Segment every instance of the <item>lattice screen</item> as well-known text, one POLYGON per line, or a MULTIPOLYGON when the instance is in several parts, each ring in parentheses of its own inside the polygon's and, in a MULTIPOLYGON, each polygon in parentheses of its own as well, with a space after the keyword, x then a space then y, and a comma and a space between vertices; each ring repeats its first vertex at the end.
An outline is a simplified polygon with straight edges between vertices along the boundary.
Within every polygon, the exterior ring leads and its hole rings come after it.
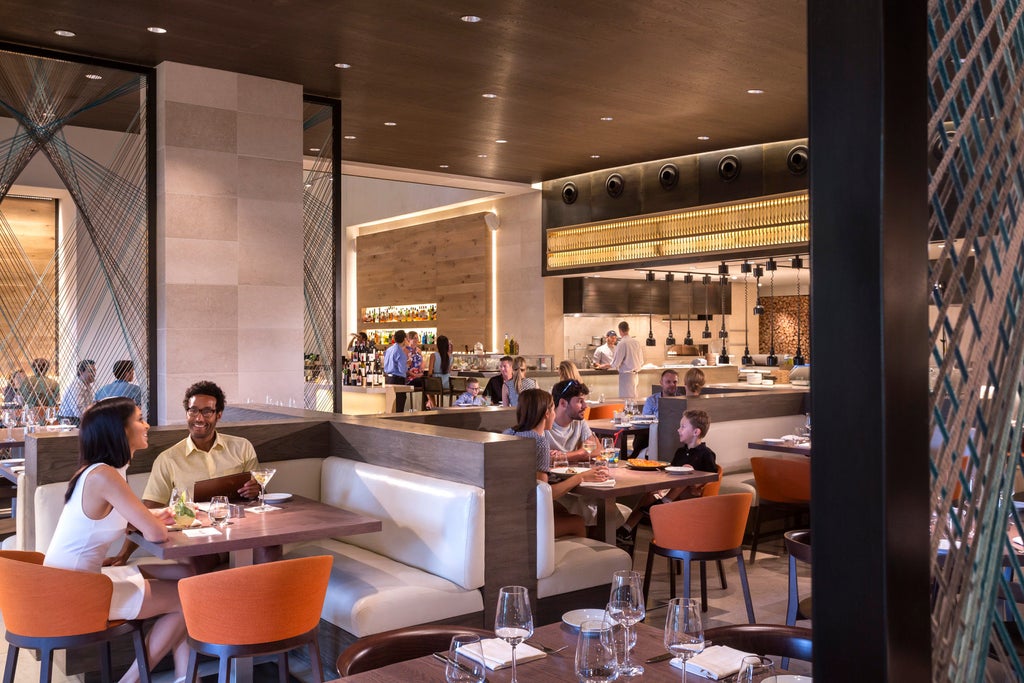
POLYGON ((12 123, 13 134, 0 141, 0 197, 6 196, 33 158, 45 157, 71 199, 62 209, 63 219, 52 258, 41 270, 33 266, 24 251, 13 226, 0 215, 0 265, 5 281, 17 282, 0 301, 0 371, 5 377, 18 368, 30 373, 33 358, 44 358, 52 364, 49 373, 64 386, 72 379, 79 360, 94 359, 99 374, 94 389, 112 380, 112 363, 123 358, 134 362, 137 383, 142 387, 144 409, 149 400, 149 313, 147 296, 149 279, 149 234, 147 184, 146 74, 0 51, 0 121, 12 123), (87 144, 90 154, 78 148, 87 144))
POLYGON ((931 537, 933 591, 932 626, 934 679, 943 681, 1024 680, 1021 652, 1024 627, 1021 617, 1024 579, 1013 539, 1024 536, 1020 518, 1011 501, 1015 489, 1023 491, 1021 475, 1022 364, 1024 360, 1024 222, 1024 7, 1020 1, 933 1, 929 3, 929 84, 931 152, 931 280, 934 303, 930 338, 933 363, 931 403, 933 434, 931 454, 933 529, 931 537))

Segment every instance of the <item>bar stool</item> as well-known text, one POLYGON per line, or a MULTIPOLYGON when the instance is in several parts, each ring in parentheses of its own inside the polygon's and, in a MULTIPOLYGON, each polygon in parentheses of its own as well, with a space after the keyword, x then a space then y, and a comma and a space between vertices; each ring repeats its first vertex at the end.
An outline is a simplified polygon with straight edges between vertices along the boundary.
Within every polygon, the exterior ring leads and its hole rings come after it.
POLYGON ((322 683, 323 675, 317 638, 317 631, 333 560, 330 556, 315 556, 236 568, 182 579, 178 585, 191 650, 186 681, 193 682, 197 679, 199 653, 219 658, 218 683, 229 683, 231 660, 277 653, 280 681, 288 680, 287 652, 301 646, 308 646, 314 682, 322 683), (255 610, 241 610, 238 605, 255 603, 255 610))
POLYGON ((40 650, 40 683, 49 683, 52 678, 53 650, 70 649, 98 645, 100 649, 102 681, 109 683, 113 681, 110 642, 125 635, 131 635, 142 682, 150 683, 149 668, 140 621, 108 620, 113 590, 112 580, 102 574, 43 566, 43 553, 20 551, 0 551, 0 609, 6 630, 5 638, 9 644, 3 683, 14 682, 20 649, 40 650))
POLYGON ((443 407, 443 399, 445 391, 441 377, 429 376, 423 377, 423 409, 426 409, 428 397, 433 401, 435 408, 443 407))

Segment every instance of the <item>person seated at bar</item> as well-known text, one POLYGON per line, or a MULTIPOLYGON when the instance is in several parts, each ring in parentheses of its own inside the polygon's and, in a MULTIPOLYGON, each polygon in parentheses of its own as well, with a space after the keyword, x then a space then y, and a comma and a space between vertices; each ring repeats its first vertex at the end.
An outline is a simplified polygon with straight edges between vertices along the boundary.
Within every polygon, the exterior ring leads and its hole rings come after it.
POLYGON ((72 380, 64 391, 58 412, 58 419, 77 425, 86 408, 94 402, 94 393, 92 388, 96 375, 96 369, 94 360, 87 359, 80 362, 77 367, 76 377, 72 380))
POLYGON ((114 363, 112 369, 115 381, 107 384, 97 390, 95 396, 96 400, 118 396, 130 398, 141 407, 142 395, 141 388, 134 382, 134 366, 131 360, 119 360, 114 363))
POLYGON ((548 481, 551 467, 551 446, 548 440, 547 434, 555 418, 555 411, 551 394, 541 389, 532 388, 524 391, 519 397, 516 413, 517 423, 512 427, 505 430, 503 434, 534 439, 536 446, 537 468, 536 479, 551 484, 554 507, 554 528, 556 537, 572 535, 579 536, 585 535, 584 518, 570 513, 558 500, 584 481, 603 481, 609 478, 608 470, 604 467, 589 469, 580 473, 571 474, 556 482, 548 481))
MULTIPOLYGON (((674 468, 690 464, 696 471, 709 472, 717 472, 715 453, 703 441, 710 426, 710 421, 706 411, 690 409, 684 412, 679 425, 678 433, 681 445, 674 454, 671 464, 674 468)), ((645 494, 622 526, 618 528, 616 535, 617 544, 627 549, 635 544, 636 528, 646 511, 655 503, 666 503, 687 498, 700 497, 703 493, 704 484, 673 488, 645 494)))
MULTIPOLYGON (((44 565, 70 570, 102 573, 110 578, 114 586, 109 613, 110 620, 157 618, 145 641, 150 666, 156 665, 168 652, 172 652, 176 679, 184 681, 189 655, 185 625, 179 601, 176 581, 166 576, 167 565, 101 567, 109 545, 124 535, 129 522, 149 540, 161 542, 168 538, 167 525, 173 523, 173 517, 165 505, 156 510, 147 509, 128 486, 124 474, 136 450, 147 448, 149 426, 143 419, 140 408, 126 397, 114 397, 90 405, 82 415, 79 438, 80 467, 69 482, 64 506, 45 556, 44 565)), ((121 683, 132 683, 140 678, 139 665, 136 661, 121 679, 121 683)))
MULTIPOLYGON (((187 437, 159 454, 153 463, 151 473, 142 497, 143 504, 152 509, 167 507, 173 488, 193 490, 195 482, 225 475, 251 471, 259 466, 255 450, 247 439, 218 432, 216 428, 225 408, 225 396, 223 390, 210 380, 193 383, 186 391, 183 403, 188 429, 187 437)), ((125 564, 137 545, 127 539, 120 552, 104 563, 115 566, 125 564)), ((191 566, 198 573, 210 570, 220 563, 218 556, 199 556, 191 566)), ((259 484, 252 478, 237 491, 244 498, 255 498, 259 492, 259 484)))
POLYGON ((583 448, 583 443, 589 440, 597 441, 589 426, 583 418, 586 408, 586 397, 589 393, 588 386, 575 380, 567 380, 554 384, 552 395, 555 405, 555 414, 553 422, 547 433, 548 439, 553 449, 565 454, 570 462, 587 461, 590 457, 583 448))
POLYGON ((593 366, 597 369, 609 369, 613 360, 616 346, 618 340, 618 336, 615 330, 608 330, 605 336, 605 343, 598 347, 595 351, 593 357, 593 366))
POLYGON ((20 389, 24 405, 31 407, 54 407, 58 405, 60 392, 57 381, 47 376, 50 366, 50 362, 43 358, 37 358, 32 361, 31 365, 34 375, 26 378, 22 383, 20 389))
MULTIPOLYGON (((536 381, 531 378, 526 378, 526 362, 523 357, 518 356, 513 359, 511 366, 512 374, 510 378, 504 379, 502 390, 502 399, 501 403, 505 406, 516 407, 518 403, 518 397, 524 391, 531 389, 537 388, 536 381)), ((503 379, 506 373, 502 372, 503 379)))
POLYGON ((453 404, 455 406, 483 406, 487 405, 487 401, 484 397, 480 396, 480 384, 478 378, 468 378, 466 384, 466 391, 456 398, 453 404))
MULTIPOLYGON (((672 369, 667 369, 662 372, 660 380, 661 390, 653 394, 646 399, 642 411, 644 415, 658 416, 659 402, 662 396, 674 397, 678 395, 678 373, 672 369)), ((642 450, 649 446, 649 431, 640 431, 634 435, 632 457, 637 458, 642 450)))

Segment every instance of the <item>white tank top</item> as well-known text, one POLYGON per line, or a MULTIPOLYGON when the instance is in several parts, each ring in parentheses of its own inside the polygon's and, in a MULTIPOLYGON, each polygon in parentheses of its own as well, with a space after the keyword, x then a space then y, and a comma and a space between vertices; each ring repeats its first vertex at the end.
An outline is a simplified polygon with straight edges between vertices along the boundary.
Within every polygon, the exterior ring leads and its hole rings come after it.
MULTIPOLYGON (((70 498, 64 506, 45 558, 45 565, 54 567, 91 572, 100 572, 109 547, 113 542, 123 539, 128 521, 113 508, 103 519, 94 520, 87 517, 82 508, 82 493, 85 487, 85 481, 95 468, 103 464, 98 463, 90 466, 81 475, 70 498)), ((116 471, 125 479, 127 466, 116 471)))

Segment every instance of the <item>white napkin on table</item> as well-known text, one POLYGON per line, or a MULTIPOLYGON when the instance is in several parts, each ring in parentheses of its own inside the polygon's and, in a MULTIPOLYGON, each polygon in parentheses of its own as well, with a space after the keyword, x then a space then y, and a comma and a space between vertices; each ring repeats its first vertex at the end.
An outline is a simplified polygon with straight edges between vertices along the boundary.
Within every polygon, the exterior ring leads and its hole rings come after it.
MULTIPOLYGON (((752 655, 727 646, 712 646, 687 661, 687 672, 696 674, 705 678, 716 680, 720 680, 738 672, 744 656, 752 655)), ((674 659, 669 663, 676 668, 681 668, 681 659, 674 659)))
MULTIPOLYGON (((483 654, 483 663, 489 670, 496 670, 512 667, 512 647, 505 641, 498 638, 481 639, 481 647, 483 654)), ((521 642, 516 648, 516 659, 517 665, 545 657, 546 653, 521 642)), ((465 654, 473 659, 477 659, 471 647, 465 654)))
POLYGON ((587 481, 581 482, 580 486, 584 487, 613 488, 616 484, 615 479, 607 479, 603 481, 587 481))

